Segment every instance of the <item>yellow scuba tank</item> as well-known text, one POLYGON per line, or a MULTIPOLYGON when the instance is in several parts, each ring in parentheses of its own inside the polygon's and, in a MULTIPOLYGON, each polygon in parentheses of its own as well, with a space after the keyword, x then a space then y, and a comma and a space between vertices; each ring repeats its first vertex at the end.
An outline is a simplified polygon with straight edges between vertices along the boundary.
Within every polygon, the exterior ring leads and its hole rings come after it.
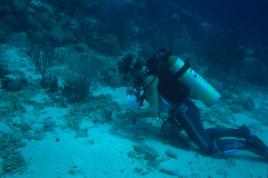
POLYGON ((169 56, 169 57, 164 64, 167 70, 176 76, 177 81, 181 82, 182 83, 192 92, 193 96, 200 100, 201 101, 208 106, 212 106, 221 96, 219 92, 212 86, 201 76, 191 68, 189 64, 181 59, 180 57, 174 56, 169 56))

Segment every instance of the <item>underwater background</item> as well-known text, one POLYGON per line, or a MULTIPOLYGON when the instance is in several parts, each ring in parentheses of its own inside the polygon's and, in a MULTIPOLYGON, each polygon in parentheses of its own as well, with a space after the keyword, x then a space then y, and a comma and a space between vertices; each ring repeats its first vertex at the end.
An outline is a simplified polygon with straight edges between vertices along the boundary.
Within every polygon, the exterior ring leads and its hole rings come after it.
MULTIPOLYGON (((223 126, 236 128, 245 123, 268 145, 268 23, 268 1, 262 0, 251 1, 247 0, 204 0, 200 1, 186 0, 0 0, 0 177, 11 178, 135 178, 139 177, 150 178, 167 178, 171 177, 184 178, 198 178, 219 177, 268 178, 268 161, 248 151, 239 151, 225 158, 206 156, 194 149, 186 147, 180 142, 175 146, 159 136, 161 122, 160 118, 152 118, 133 125, 131 120, 126 117, 120 117, 120 113, 128 111, 127 84, 121 80, 117 70, 117 62, 129 52, 147 61, 159 49, 166 48, 190 62, 193 68, 222 94, 222 99, 213 106, 209 108, 196 101, 206 128, 208 127, 223 126)), ((183 135, 184 140, 188 141, 187 136, 183 135)))

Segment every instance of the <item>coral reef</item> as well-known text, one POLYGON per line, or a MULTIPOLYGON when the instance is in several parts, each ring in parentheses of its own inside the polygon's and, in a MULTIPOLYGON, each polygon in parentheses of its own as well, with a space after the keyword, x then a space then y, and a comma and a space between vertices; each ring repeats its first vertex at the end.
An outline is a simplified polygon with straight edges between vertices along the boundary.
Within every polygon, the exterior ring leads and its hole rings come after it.
POLYGON ((4 77, 2 81, 2 87, 8 91, 19 91, 26 87, 27 85, 27 79, 23 76, 21 74, 13 73, 15 74, 10 74, 4 77))
POLYGON ((3 170, 5 174, 10 174, 21 172, 24 170, 27 165, 25 160, 24 159, 21 155, 20 153, 15 153, 17 152, 13 153, 6 157, 3 162, 3 170))
POLYGON ((23 49, 23 52, 26 57, 29 61, 33 63, 36 69, 42 76, 42 78, 44 78, 48 71, 50 67, 54 64, 56 60, 60 60, 61 58, 61 56, 59 50, 54 46, 50 44, 46 44, 40 45, 32 43, 27 48, 23 49))
POLYGON ((58 79, 55 75, 49 74, 48 76, 46 75, 42 78, 40 83, 42 88, 46 89, 50 92, 56 92, 58 89, 59 88, 58 79))
POLYGON ((83 81, 89 86, 95 81, 99 79, 99 73, 104 65, 105 64, 101 57, 99 56, 95 53, 90 51, 86 51, 86 53, 82 53, 81 55, 80 53, 72 55, 70 58, 68 62, 70 70, 74 73, 74 75, 81 79, 83 81))
POLYGON ((156 168, 157 168, 160 162, 159 158, 160 156, 158 152, 152 147, 151 146, 144 143, 134 143, 133 147, 133 151, 130 151, 127 156, 139 162, 143 165, 145 166, 141 167, 137 167, 135 168, 135 172, 140 175, 143 176, 151 172, 156 168))
POLYGON ((4 134, 0 136, 1 143, 0 146, 0 157, 2 157, 2 174, 11 174, 23 171, 26 167, 26 162, 22 156, 18 151, 18 149, 22 147, 24 145, 19 137, 16 137, 12 134, 4 134))
POLYGON ((206 22, 202 22, 189 12, 180 7, 178 4, 170 1, 154 3, 150 1, 135 1, 121 0, 111 2, 106 0, 88 2, 83 0, 74 2, 70 1, 64 2, 60 0, 55 1, 47 0, 39 1, 14 0, 3 2, 1 7, 0 32, 0 42, 4 42, 9 39, 14 39, 13 34, 21 34, 22 39, 31 43, 40 45, 45 44, 52 44, 57 47, 83 43, 100 53, 111 56, 118 56, 124 51, 128 50, 132 51, 137 50, 141 56, 148 59, 155 50, 163 47, 172 49, 175 53, 186 54, 196 53, 196 58, 206 59, 202 63, 208 63, 210 75, 215 75, 216 78, 226 75, 237 77, 255 84, 264 84, 268 83, 261 76, 267 75, 267 64, 265 61, 266 56, 263 51, 267 50, 254 45, 254 54, 248 54, 248 48, 241 45, 242 41, 232 33, 227 32, 223 33, 206 22), (158 8, 165 5, 165 10, 158 8))
POLYGON ((22 138, 18 137, 14 136, 16 135, 10 134, 2 134, 0 138, 1 138, 0 151, 1 149, 1 156, 4 157, 8 155, 10 151, 11 152, 14 152, 19 148, 25 145, 23 143, 20 139, 22 138))
POLYGON ((69 80, 65 81, 64 87, 63 90, 63 95, 67 100, 68 101, 73 103, 82 101, 84 99, 88 96, 89 92, 89 84, 80 78, 76 78, 70 79, 69 77, 69 80))

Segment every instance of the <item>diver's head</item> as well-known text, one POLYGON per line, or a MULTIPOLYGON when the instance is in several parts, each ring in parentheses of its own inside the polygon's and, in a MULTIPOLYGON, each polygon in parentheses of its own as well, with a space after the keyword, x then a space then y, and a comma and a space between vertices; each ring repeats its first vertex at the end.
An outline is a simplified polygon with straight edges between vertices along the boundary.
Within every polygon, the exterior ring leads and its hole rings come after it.
POLYGON ((121 59, 118 64, 119 73, 123 75, 123 78, 127 81, 131 82, 132 81, 136 81, 143 77, 146 66, 145 68, 144 63, 140 58, 135 57, 134 55, 128 54, 121 59))

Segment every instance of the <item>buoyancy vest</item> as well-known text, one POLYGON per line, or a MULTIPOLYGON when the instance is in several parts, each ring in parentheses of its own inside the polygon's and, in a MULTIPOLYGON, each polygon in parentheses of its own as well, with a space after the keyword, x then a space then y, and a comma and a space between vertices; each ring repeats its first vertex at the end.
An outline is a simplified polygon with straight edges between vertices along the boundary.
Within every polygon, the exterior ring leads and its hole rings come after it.
POLYGON ((178 105, 182 103, 189 95, 190 91, 185 85, 180 82, 176 82, 176 76, 172 74, 168 71, 161 67, 162 63, 170 57, 171 52, 167 50, 163 49, 157 52, 156 52, 154 56, 146 63, 146 67, 150 70, 149 71, 147 75, 153 75, 157 77, 158 77, 159 81, 158 90, 160 95, 165 99, 170 102, 174 105, 178 105))

